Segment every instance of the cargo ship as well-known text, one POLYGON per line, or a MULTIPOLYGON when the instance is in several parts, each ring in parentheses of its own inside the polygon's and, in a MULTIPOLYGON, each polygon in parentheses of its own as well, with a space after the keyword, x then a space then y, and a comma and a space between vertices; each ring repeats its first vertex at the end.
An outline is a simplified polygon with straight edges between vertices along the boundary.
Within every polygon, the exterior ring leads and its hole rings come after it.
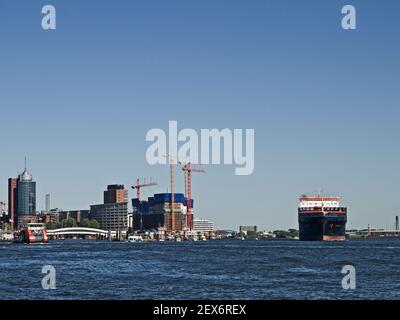
POLYGON ((20 226, 14 237, 14 242, 19 243, 33 244, 40 243, 48 243, 48 237, 46 227, 44 223, 27 223, 20 225, 20 226))
POLYGON ((312 197, 307 197, 306 195, 302 195, 299 200, 300 200, 298 211, 299 231, 299 239, 305 241, 342 241, 346 239, 347 208, 340 206, 340 197, 328 197, 328 198, 320 196, 312 197))

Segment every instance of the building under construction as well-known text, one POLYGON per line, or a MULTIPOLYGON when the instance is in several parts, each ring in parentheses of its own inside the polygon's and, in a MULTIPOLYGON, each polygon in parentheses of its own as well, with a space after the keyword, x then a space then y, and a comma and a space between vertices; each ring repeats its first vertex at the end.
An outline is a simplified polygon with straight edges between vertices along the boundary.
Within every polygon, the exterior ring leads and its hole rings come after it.
MULTIPOLYGON (((180 231, 189 230, 187 211, 188 202, 184 195, 180 193, 174 193, 173 199, 171 199, 171 193, 161 193, 148 198, 148 200, 141 201, 137 198, 132 199, 133 211, 133 228, 135 231, 140 230, 163 229, 168 232, 173 231, 180 231), (170 210, 172 209, 171 203, 174 202, 174 210, 170 210)), ((193 208, 193 201, 192 199, 190 207, 193 208)))

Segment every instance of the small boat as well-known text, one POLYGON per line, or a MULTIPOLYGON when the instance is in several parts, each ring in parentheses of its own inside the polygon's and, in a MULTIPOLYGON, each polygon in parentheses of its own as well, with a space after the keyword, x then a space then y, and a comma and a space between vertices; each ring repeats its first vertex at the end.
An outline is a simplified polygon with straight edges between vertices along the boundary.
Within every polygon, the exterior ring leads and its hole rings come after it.
POLYGON ((48 237, 46 227, 44 223, 27 223, 19 226, 19 228, 14 237, 14 242, 19 243, 33 244, 42 243, 48 243, 49 238, 48 237))
POLYGON ((176 242, 181 242, 182 241, 181 238, 177 237, 179 238, 176 238, 176 242))
POLYGON ((140 236, 129 236, 128 238, 128 242, 133 243, 138 242, 142 242, 143 240, 144 239, 140 236))
POLYGON ((4 234, 0 234, 0 242, 12 242, 14 239, 14 235, 11 233, 6 233, 4 234))

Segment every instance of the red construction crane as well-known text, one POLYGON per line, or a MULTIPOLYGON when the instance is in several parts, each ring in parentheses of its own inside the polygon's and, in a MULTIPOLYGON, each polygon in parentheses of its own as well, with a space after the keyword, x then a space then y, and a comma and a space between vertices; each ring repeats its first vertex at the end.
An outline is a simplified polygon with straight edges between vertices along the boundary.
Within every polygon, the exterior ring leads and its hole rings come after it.
POLYGON ((184 170, 185 180, 185 196, 187 200, 187 227, 191 230, 193 229, 193 225, 192 206, 192 199, 191 195, 192 189, 192 173, 206 173, 206 171, 196 167, 192 167, 192 164, 189 162, 182 164, 180 161, 179 163, 182 167, 183 172, 184 170))
POLYGON ((153 182, 152 183, 151 178, 149 183, 146 183, 146 179, 145 178, 143 183, 140 183, 140 179, 138 178, 136 183, 137 184, 132 186, 132 189, 136 189, 137 197, 140 201, 140 189, 143 187, 153 186, 157 185, 157 182, 153 182))

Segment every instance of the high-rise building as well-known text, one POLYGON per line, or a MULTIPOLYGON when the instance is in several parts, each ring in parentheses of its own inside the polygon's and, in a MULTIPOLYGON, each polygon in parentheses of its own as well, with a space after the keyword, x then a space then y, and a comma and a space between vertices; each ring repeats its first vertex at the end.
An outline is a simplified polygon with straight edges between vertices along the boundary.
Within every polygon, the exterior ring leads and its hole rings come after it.
POLYGON ((128 190, 124 189, 124 185, 108 185, 107 189, 104 193, 104 204, 115 203, 127 203, 128 201, 128 190))
POLYGON ((18 178, 9 178, 8 181, 8 211, 10 219, 11 227, 13 230, 17 225, 18 199, 17 187, 18 185, 18 178))
POLYGON ((25 168, 24 172, 19 175, 17 185, 17 197, 18 201, 17 212, 17 216, 18 224, 32 222, 36 222, 37 217, 36 214, 36 182, 33 181, 33 177, 25 168))
POLYGON ((45 197, 45 211, 46 213, 50 212, 51 207, 50 198, 50 194, 46 194, 45 197))
POLYGON ((123 185, 109 185, 104 193, 104 204, 92 205, 90 209, 90 219, 97 220, 100 224, 100 229, 111 231, 115 231, 119 233, 127 231, 128 227, 128 192, 123 185))

